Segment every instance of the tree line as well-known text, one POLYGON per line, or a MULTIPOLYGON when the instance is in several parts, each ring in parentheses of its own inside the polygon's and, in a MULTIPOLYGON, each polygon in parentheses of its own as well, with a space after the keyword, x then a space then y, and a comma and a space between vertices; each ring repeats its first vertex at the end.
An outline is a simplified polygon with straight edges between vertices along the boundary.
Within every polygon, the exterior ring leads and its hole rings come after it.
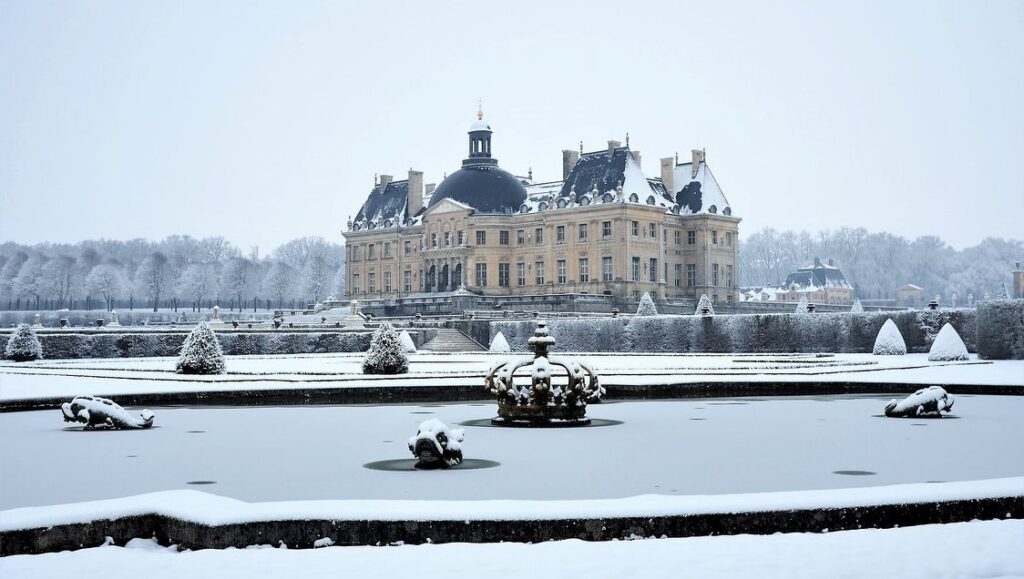
POLYGON ((779 286, 790 272, 810 264, 818 256, 823 262, 832 257, 861 299, 894 299, 897 289, 909 283, 922 287, 927 297, 939 295, 943 303, 950 303, 955 294, 963 305, 970 294, 976 299, 998 295, 1004 285, 1012 287, 1011 271, 1015 262, 1024 261, 1024 241, 988 237, 976 245, 959 250, 952 248, 937 236, 923 236, 912 240, 885 232, 869 233, 865 228, 845 228, 815 232, 778 231, 767 227, 742 239, 739 248, 739 268, 741 284, 746 287, 779 286))
POLYGON ((200 309, 218 305, 225 309, 262 309, 299 307, 322 300, 331 294, 342 296, 344 292, 344 246, 316 237, 297 238, 278 247, 265 258, 255 246, 246 254, 222 237, 197 239, 190 236, 175 235, 161 241, 133 240, 91 240, 70 244, 45 243, 30 245, 7 242, 0 244, 0 306, 9 309, 58 309, 171 308, 200 309))

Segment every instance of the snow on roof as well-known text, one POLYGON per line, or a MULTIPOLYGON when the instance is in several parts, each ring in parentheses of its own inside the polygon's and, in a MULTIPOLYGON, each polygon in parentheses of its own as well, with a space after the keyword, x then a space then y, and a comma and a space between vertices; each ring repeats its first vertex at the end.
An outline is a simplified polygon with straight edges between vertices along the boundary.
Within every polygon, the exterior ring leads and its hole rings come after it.
POLYGON ((691 162, 679 164, 675 166, 673 177, 674 183, 674 201, 683 208, 688 208, 690 214, 715 214, 732 215, 732 210, 729 203, 706 162, 700 161, 695 175, 693 171, 691 162))
POLYGON ((375 185, 367 199, 353 220, 361 228, 370 228, 394 226, 403 224, 407 216, 408 180, 400 180, 375 185))

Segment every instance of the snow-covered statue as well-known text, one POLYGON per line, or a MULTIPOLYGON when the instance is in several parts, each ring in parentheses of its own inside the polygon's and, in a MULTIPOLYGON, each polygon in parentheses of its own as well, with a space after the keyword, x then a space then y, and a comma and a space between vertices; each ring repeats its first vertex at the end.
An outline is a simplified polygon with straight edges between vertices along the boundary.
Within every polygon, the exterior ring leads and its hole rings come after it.
POLYGON ((107 327, 120 327, 121 325, 119 321, 118 315, 116 311, 111 311, 110 315, 111 317, 110 321, 107 325, 107 327))
POLYGON ((893 320, 889 317, 883 325, 876 337, 873 349, 873 355, 905 355, 907 352, 905 341, 893 320))
POLYGON ((129 413, 121 406, 108 399, 94 396, 79 396, 68 402, 62 404, 61 409, 65 422, 75 422, 84 423, 87 430, 98 429, 147 429, 153 426, 154 414, 148 410, 141 411, 138 416, 129 413))
POLYGON ((450 247, 454 245, 454 233, 450 231, 449 231, 446 236, 446 246, 450 247))
POLYGON ((211 317, 208 323, 213 326, 223 325, 223 321, 220 317, 220 310, 219 305, 214 305, 211 311, 211 317))
POLYGON ((452 467, 462 462, 463 456, 461 445, 464 439, 464 429, 452 429, 437 419, 430 419, 420 424, 416 435, 411 437, 408 442, 408 448, 417 459, 416 468, 423 469, 435 469, 452 467))
POLYGON ((945 323, 936 336, 931 346, 928 357, 928 361, 959 361, 968 360, 968 352, 966 346, 954 328, 949 323, 945 323))
POLYGON ((534 357, 511 358, 494 365, 485 377, 485 390, 496 397, 498 402, 498 417, 491 421, 496 424, 531 425, 558 424, 579 425, 587 424, 591 421, 586 416, 587 401, 599 401, 605 390, 599 383, 597 374, 587 365, 575 358, 549 357, 548 351, 555 343, 544 321, 539 321, 533 335, 528 339, 528 345, 534 352, 534 357), (514 379, 515 372, 522 367, 529 367, 531 380, 529 384, 517 384, 514 379), (565 369, 568 382, 564 385, 552 383, 555 366, 565 369))
POLYGON ((941 417, 943 412, 950 413, 955 399, 939 386, 931 386, 916 391, 901 402, 893 398, 885 407, 884 412, 887 417, 907 417, 911 418, 924 417, 941 417))
POLYGON ((702 294, 695 310, 695 315, 708 316, 714 316, 715 314, 712 302, 711 301, 707 294, 702 294))
POLYGON ((42 314, 36 313, 33 317, 33 322, 32 327, 35 328, 42 328, 41 315, 42 314))
POLYGON ((313 311, 314 313, 318 313, 324 310, 325 309, 323 303, 319 301, 318 301, 314 304, 313 311))

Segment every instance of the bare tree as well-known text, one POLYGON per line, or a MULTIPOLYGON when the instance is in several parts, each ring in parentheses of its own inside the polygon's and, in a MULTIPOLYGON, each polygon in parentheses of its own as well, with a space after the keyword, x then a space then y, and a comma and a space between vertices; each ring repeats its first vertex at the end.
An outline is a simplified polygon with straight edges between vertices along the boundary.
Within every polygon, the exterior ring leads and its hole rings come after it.
POLYGON ((98 294, 103 298, 107 311, 113 310, 113 301, 127 290, 128 282, 126 277, 119 266, 107 263, 95 266, 86 277, 85 285, 90 292, 98 294))
POLYGON ((153 253, 142 262, 135 275, 136 283, 151 301, 154 312, 158 310, 161 297, 165 294, 170 283, 172 270, 169 259, 164 253, 158 251, 153 253))
POLYGON ((60 255, 49 260, 42 268, 42 288, 55 299, 57 309, 63 308, 70 300, 77 278, 77 271, 75 259, 65 255, 60 255))

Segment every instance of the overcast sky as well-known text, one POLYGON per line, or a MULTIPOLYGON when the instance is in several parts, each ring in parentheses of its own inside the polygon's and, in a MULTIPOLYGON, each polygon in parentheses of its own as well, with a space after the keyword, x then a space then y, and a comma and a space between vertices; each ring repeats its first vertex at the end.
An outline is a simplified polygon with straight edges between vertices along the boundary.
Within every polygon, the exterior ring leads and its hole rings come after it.
POLYGON ((1024 238, 1024 2, 800 2, 495 2, 59 2, 0 0, 0 240, 71 242, 79 239, 223 235, 244 248, 258 244, 264 252, 291 238, 316 234, 338 242, 347 217, 358 210, 379 172, 403 179, 410 167, 425 171, 429 183, 460 167, 478 96, 495 131, 493 151, 504 169, 546 180, 560 179, 562 148, 603 149, 608 139, 624 140, 627 130, 649 176, 658 176, 658 158, 702 147, 746 234, 764 227, 817 230, 848 225, 912 236, 937 234, 959 248, 990 236, 1024 238))

